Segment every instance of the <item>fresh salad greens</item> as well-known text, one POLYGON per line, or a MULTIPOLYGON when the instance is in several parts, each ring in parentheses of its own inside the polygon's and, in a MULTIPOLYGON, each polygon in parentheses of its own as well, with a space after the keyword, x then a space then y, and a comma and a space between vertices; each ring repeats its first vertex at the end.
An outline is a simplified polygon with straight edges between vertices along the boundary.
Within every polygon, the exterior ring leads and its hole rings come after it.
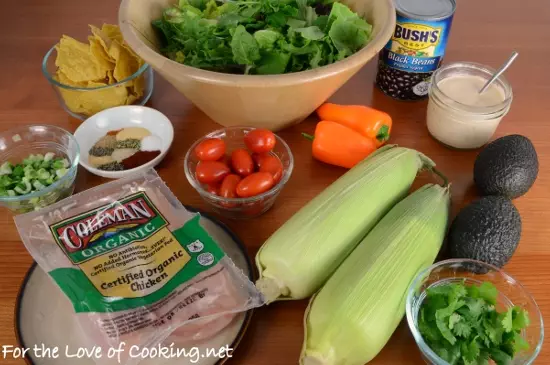
POLYGON ((529 325, 529 316, 525 310, 514 305, 505 312, 499 313, 495 308, 498 292, 495 286, 489 282, 485 282, 478 286, 461 283, 446 284, 427 289, 427 296, 421 306, 418 326, 421 333, 428 346, 443 359, 452 365, 488 365, 490 359, 498 365, 510 364, 515 354, 530 347, 520 332, 529 325))
POLYGON ((59 157, 55 157, 55 153, 49 152, 44 155, 40 154, 31 154, 20 163, 14 165, 9 162, 4 162, 0 167, 0 196, 13 196, 24 195, 44 189, 63 177, 68 171, 70 164, 66 158, 59 157))
POLYGON ((165 10, 161 19, 153 21, 153 26, 159 30, 164 43, 161 52, 173 60, 186 65, 219 72, 245 74, 278 74, 294 72, 317 68, 346 58, 359 50, 368 43, 371 36, 372 26, 342 3, 327 3, 322 0, 228 0, 224 1, 208 0, 179 0, 178 4, 165 10))

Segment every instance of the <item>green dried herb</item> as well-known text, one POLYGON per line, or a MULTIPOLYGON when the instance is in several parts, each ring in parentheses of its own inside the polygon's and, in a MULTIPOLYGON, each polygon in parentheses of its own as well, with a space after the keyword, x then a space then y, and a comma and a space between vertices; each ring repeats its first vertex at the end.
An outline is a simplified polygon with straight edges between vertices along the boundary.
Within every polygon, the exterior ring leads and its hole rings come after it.
POLYGON ((93 146, 89 151, 89 155, 100 157, 105 156, 109 156, 113 153, 114 149, 113 148, 109 148, 93 146))
POLYGON ((141 148, 141 141, 138 139, 124 139, 126 140, 117 141, 116 145, 116 149, 121 149, 130 148, 138 150, 141 148))
POLYGON ((115 161, 107 164, 101 165, 98 168, 98 169, 106 171, 120 171, 124 170, 124 166, 120 163, 115 161))

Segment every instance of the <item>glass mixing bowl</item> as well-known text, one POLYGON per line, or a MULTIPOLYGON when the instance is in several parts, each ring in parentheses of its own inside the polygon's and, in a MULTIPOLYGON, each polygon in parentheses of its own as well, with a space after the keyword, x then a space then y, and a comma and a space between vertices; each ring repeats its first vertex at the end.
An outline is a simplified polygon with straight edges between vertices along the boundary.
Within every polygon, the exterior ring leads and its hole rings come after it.
POLYGON ((406 307, 407 322, 424 360, 427 364, 440 365, 448 365, 448 363, 431 350, 423 338, 418 327, 419 308, 426 297, 426 289, 449 283, 465 281, 465 285, 472 284, 478 285, 487 281, 492 283, 499 292, 496 305, 497 312, 504 311, 513 306, 519 306, 528 312, 530 319, 530 325, 523 331, 523 335, 529 346, 529 350, 517 354, 510 365, 528 365, 533 363, 541 350, 544 338, 544 330, 543 319, 539 307, 530 293, 517 281, 499 268, 479 261, 464 259, 453 259, 436 263, 419 274, 412 283, 407 296, 406 307))
POLYGON ((92 87, 81 87, 60 83, 54 76, 57 70, 55 59, 55 46, 48 51, 43 60, 42 67, 42 72, 56 93, 61 105, 65 110, 69 114, 77 119, 84 120, 97 113, 103 110, 123 105, 145 105, 152 95, 154 82, 154 76, 152 68, 146 63, 132 75, 125 79, 109 85, 92 87), (135 85, 139 85, 142 90, 141 95, 130 102, 127 99, 127 90, 132 90, 135 85))
POLYGON ((0 205, 6 207, 15 213, 23 213, 39 209, 71 195, 74 189, 80 154, 78 143, 72 134, 60 127, 45 125, 28 125, 14 128, 0 134, 0 164, 9 161, 13 164, 19 163, 31 154, 45 154, 52 151, 58 156, 64 156, 69 160, 70 164, 68 171, 61 179, 41 190, 18 196, 0 196, 0 205))
POLYGON ((256 128, 242 127, 229 127, 212 132, 201 138, 194 143, 186 154, 184 165, 186 176, 190 183, 205 201, 212 207, 214 211, 229 218, 237 219, 254 218, 264 213, 272 207, 277 197, 290 177, 294 166, 294 162, 292 153, 289 147, 283 139, 276 135, 276 144, 271 153, 277 156, 280 160, 283 166, 283 174, 280 180, 273 188, 268 191, 256 196, 245 198, 225 198, 208 192, 202 184, 195 178, 195 170, 199 161, 194 152, 196 146, 207 138, 220 138, 225 141, 228 153, 238 148, 246 148, 244 141, 244 137, 247 133, 256 128))

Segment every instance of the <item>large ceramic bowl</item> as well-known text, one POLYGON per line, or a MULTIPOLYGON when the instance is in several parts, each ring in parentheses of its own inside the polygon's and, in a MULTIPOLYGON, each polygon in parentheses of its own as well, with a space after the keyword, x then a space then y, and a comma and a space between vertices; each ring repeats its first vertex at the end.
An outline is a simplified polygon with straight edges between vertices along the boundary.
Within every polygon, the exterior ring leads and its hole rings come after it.
POLYGON ((368 45, 353 55, 339 62, 312 70, 282 75, 232 75, 198 69, 180 64, 165 57, 158 52, 158 37, 150 22, 161 17, 163 9, 175 4, 176 0, 122 0, 119 12, 119 25, 126 41, 134 51, 199 108, 216 122, 224 126, 245 125, 258 128, 267 128, 275 131, 302 121, 327 99, 383 48, 392 35, 395 25, 395 10, 392 0, 341 0, 373 25, 373 36, 368 45))

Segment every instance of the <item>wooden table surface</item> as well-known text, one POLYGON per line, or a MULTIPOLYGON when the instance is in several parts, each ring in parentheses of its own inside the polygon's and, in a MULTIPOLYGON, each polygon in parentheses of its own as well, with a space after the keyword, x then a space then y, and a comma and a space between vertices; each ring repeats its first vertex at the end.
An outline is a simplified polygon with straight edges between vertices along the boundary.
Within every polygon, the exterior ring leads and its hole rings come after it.
MULTIPOLYGON (((497 132, 498 136, 516 133, 524 134, 532 140, 539 154, 540 170, 537 182, 529 193, 515 201, 524 221, 521 244, 506 270, 522 282, 535 297, 547 320, 550 314, 550 140, 550 74, 548 70, 550 35, 548 31, 550 8, 547 0, 470 0, 459 2, 446 55, 446 61, 474 61, 498 67, 515 49, 521 55, 506 75, 513 86, 514 100, 511 110, 497 132)), ((59 0, 53 1, 27 0, 22 1, 3 1, 0 16, 0 68, 2 72, 0 92, 0 130, 27 123, 55 124, 73 132, 79 124, 64 112, 40 70, 43 55, 65 33, 85 40, 88 24, 100 25, 104 22, 117 22, 117 0, 59 0)), ((430 156, 453 182, 453 213, 476 196, 472 180, 472 172, 476 151, 464 152, 452 151, 438 144, 428 134, 425 123, 426 102, 400 102, 392 100, 374 88, 375 62, 371 62, 330 99, 335 102, 367 104, 389 112, 395 120, 392 142, 420 150, 430 156)), ((294 152, 296 169, 273 209, 254 221, 241 222, 224 220, 246 244, 250 255, 254 255, 264 240, 295 212, 345 171, 312 161, 309 142, 300 137, 300 132, 313 132, 316 120, 312 117, 303 123, 280 133, 294 152)), ((243 341, 229 364, 284 365, 297 363, 303 337, 302 318, 307 301, 277 303, 257 311, 243 341)), ((183 169, 184 154, 194 140, 218 127, 158 75, 150 105, 166 114, 175 125, 175 144, 157 170, 182 203, 208 210, 186 180, 183 169)), ((15 344, 14 325, 14 306, 18 289, 32 261, 20 240, 9 212, 0 209, 0 346, 15 344)), ((413 340, 403 322, 383 352, 370 363, 378 365, 422 364, 413 340)), ((103 183, 102 179, 91 175, 81 168, 77 180, 78 191, 103 183)), ((535 364, 550 364, 550 348, 544 347, 535 364)), ((0 364, 23 364, 22 360, 3 359, 0 352, 0 364)))

